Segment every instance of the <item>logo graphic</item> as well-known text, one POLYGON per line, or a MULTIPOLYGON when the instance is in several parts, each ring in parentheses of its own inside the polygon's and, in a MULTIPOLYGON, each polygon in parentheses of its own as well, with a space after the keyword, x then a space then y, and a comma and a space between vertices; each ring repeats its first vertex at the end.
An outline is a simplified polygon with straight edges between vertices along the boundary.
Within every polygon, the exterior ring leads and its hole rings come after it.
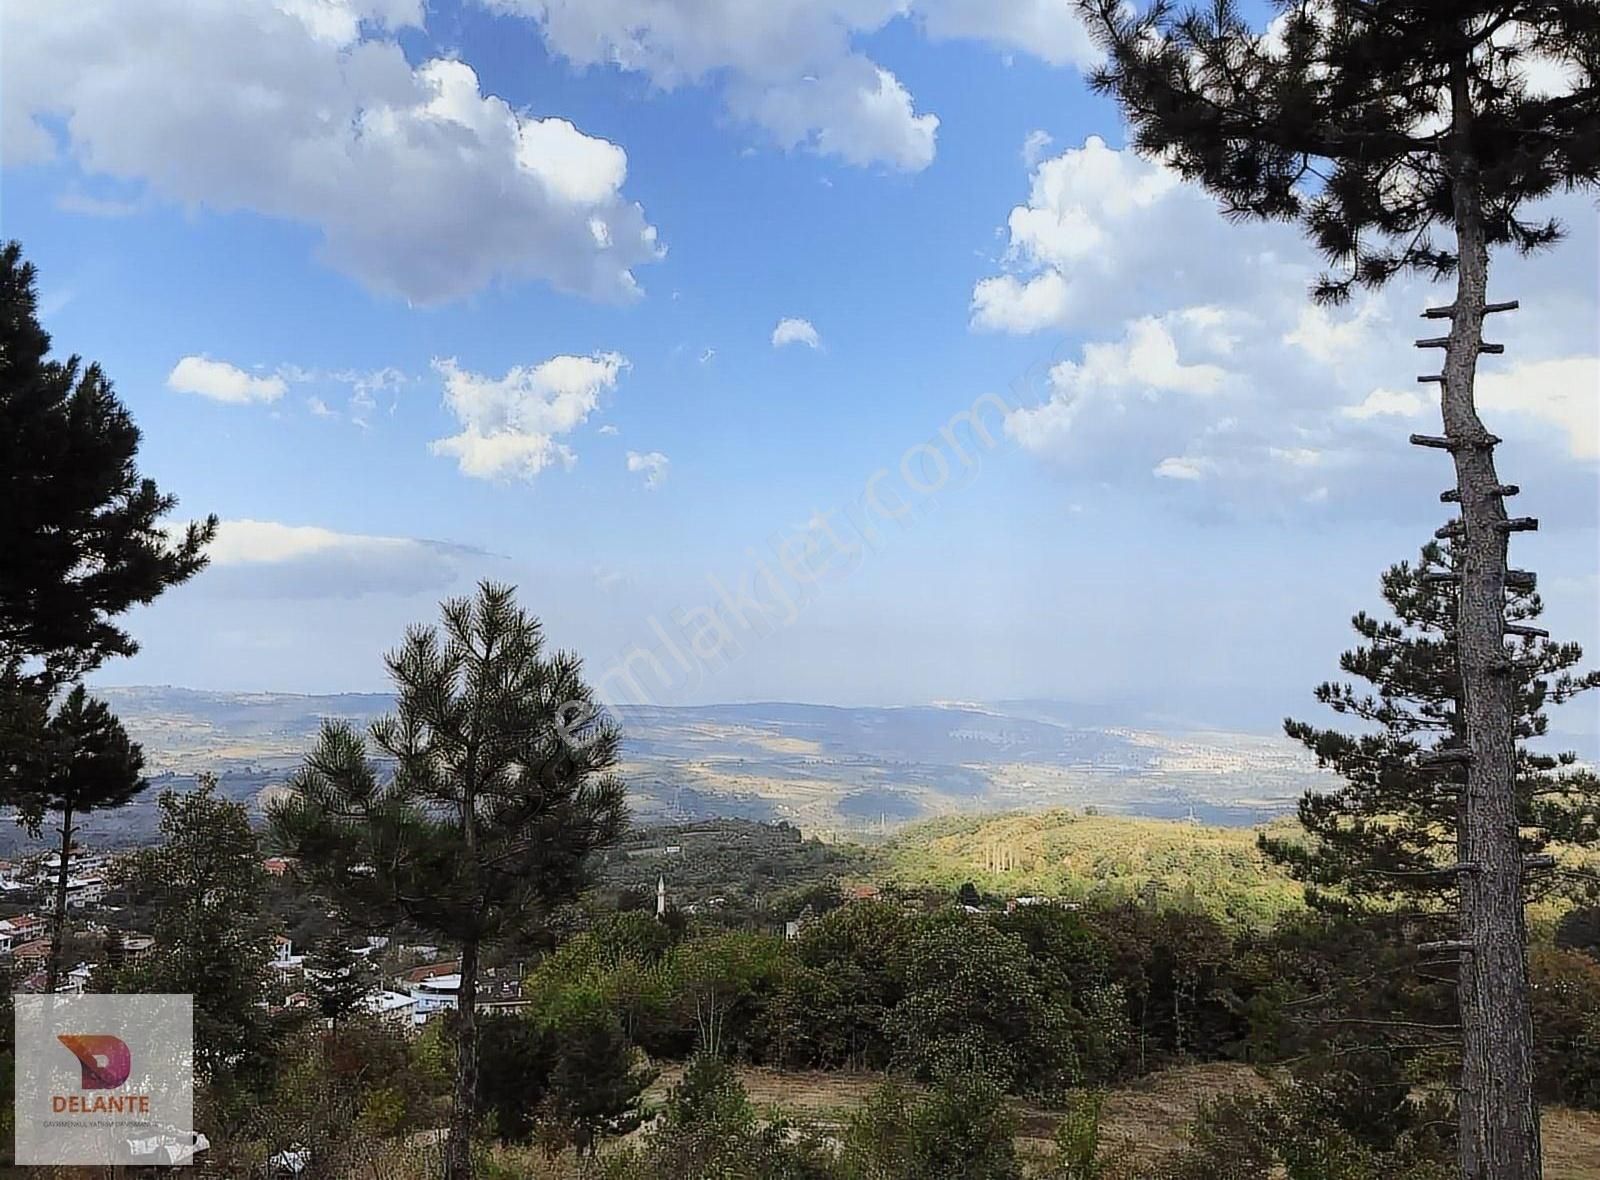
POLYGON ((116 1088, 126 1081, 131 1071, 131 1053, 128 1045, 117 1037, 106 1035, 78 1035, 58 1034, 57 1039, 78 1058, 81 1065, 81 1088, 87 1090, 116 1088))

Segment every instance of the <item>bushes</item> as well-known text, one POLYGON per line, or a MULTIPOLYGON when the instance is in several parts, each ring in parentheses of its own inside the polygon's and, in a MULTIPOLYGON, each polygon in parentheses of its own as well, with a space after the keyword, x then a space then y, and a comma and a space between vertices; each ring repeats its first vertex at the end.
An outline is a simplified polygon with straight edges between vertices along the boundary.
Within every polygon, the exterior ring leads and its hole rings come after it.
POLYGON ((888 1014, 884 1028, 895 1047, 896 1061, 916 1076, 927 1079, 979 1073, 1007 1089, 1024 1089, 1048 1095, 1061 1092, 1078 1077, 1077 1058, 1066 1007, 1045 997, 1022 939, 958 911, 946 910, 923 921, 906 946, 904 997, 888 1014))
POLYGON ((887 1068, 894 1051, 883 1025, 888 1011, 904 997, 906 946, 920 920, 885 902, 864 902, 838 909, 805 929, 792 949, 800 967, 786 978, 776 998, 771 1038, 784 1064, 797 1068, 887 1068))
POLYGON ((997 1083, 980 1075, 952 1075, 921 1098, 892 1083, 881 1088, 850 1122, 839 1164, 841 1180, 1020 1180, 1022 1174, 1014 1146, 1018 1123, 997 1083))
POLYGON ((1014 1145, 1018 1123, 998 1085, 981 1077, 951 1078, 922 1096, 893 1083, 882 1086, 851 1120, 841 1145, 833 1147, 811 1128, 782 1120, 760 1118, 730 1066, 720 1059, 701 1054, 690 1062, 680 1083, 669 1092, 660 1123, 637 1144, 600 1160, 600 1176, 611 1180, 1022 1180, 1014 1145))
POLYGON ((571 1146, 581 1154, 593 1152, 601 1136, 624 1134, 638 1126, 642 1118, 641 1097, 657 1074, 639 1065, 637 1054, 614 1015, 600 1006, 561 1012, 558 1019, 540 1023, 514 1015, 485 1020, 480 1039, 479 1086, 480 1109, 489 1116, 494 1133, 501 1141, 523 1143, 536 1138, 553 1154, 571 1146))
POLYGON ((1454 1174, 1453 1118, 1442 1102, 1409 1098, 1406 1088, 1389 1088, 1382 1079, 1346 1069, 1276 1087, 1268 1096, 1227 1097, 1206 1108, 1192 1130, 1190 1148, 1168 1155, 1151 1168, 1144 1180, 1325 1180, 1446 1180, 1454 1174), (1375 1089, 1385 1112, 1381 1122, 1373 1121, 1375 1089))
POLYGON ((645 1135, 641 1143, 614 1153, 600 1161, 599 1175, 605 1180, 807 1180, 836 1180, 833 1155, 816 1135, 779 1121, 763 1125, 731 1068, 723 1060, 702 1054, 691 1060, 680 1083, 669 1092, 660 1125, 645 1135))
POLYGON ((1590 1109, 1600 1109, 1600 963, 1577 951, 1537 947, 1531 954, 1530 968, 1533 990, 1536 1071, 1542 1100, 1590 1109))
POLYGON ((1104 1095, 1096 1091, 1078 1091, 1068 1097, 1063 1118, 1055 1135, 1056 1157, 1048 1173, 1050 1180, 1097 1180, 1106 1173, 1099 1160, 1100 1136, 1100 1120, 1104 1095))

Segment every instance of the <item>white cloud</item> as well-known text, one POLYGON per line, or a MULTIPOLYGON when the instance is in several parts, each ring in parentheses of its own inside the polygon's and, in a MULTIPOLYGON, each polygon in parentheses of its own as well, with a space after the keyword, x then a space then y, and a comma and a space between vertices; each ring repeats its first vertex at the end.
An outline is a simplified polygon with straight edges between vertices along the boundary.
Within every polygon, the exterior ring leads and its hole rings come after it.
POLYGON ((614 436, 619 434, 619 428, 612 424, 607 424, 599 427, 598 434, 606 436, 614 436))
POLYGON ((1294 329, 1282 336, 1285 343, 1297 346, 1314 359, 1329 364, 1343 361, 1366 344, 1374 333, 1390 326, 1392 320, 1385 316, 1383 304, 1380 298, 1367 298, 1353 314, 1338 316, 1327 308, 1307 301, 1301 309, 1294 329))
POLYGON ((1030 170, 1037 166, 1053 143, 1053 137, 1047 132, 1041 129, 1036 129, 1029 132, 1025 138, 1021 154, 1025 164, 1030 170))
POLYGON ((1364 420, 1383 416, 1416 417, 1424 414, 1431 404, 1430 400, 1419 393, 1411 391, 1398 391, 1379 387, 1370 393, 1360 403, 1340 407, 1340 413, 1346 418, 1364 420))
POLYGON ((555 461, 570 469, 578 458, 569 445, 559 440, 583 425, 598 406, 601 393, 614 387, 628 361, 618 353, 610 352, 587 356, 559 355, 533 367, 516 366, 499 379, 462 370, 453 358, 434 360, 434 368, 445 380, 444 403, 462 428, 458 434, 432 442, 432 452, 456 458, 461 473, 478 479, 532 479, 555 461))
POLYGON ((306 399, 307 407, 314 416, 324 418, 333 418, 339 416, 320 397, 311 396, 306 399))
POLYGON ((938 118, 919 111, 900 79, 858 49, 854 42, 897 20, 913 19, 934 39, 961 38, 1028 53, 1054 65, 1086 65, 1098 57, 1070 0, 842 0, 523 0, 480 0, 492 9, 520 14, 537 22, 549 49, 580 66, 611 66, 642 74, 663 89, 702 84, 717 84, 733 117, 757 126, 783 149, 801 147, 861 166, 882 165, 908 172, 922 170, 934 159, 938 118))
POLYGON ((1290 447, 1268 446, 1268 455, 1274 460, 1290 467, 1303 468, 1320 466, 1324 460, 1324 453, 1314 448, 1304 447, 1290 447))
POLYGON ((657 451, 646 453, 628 451, 626 457, 627 471, 634 473, 645 473, 645 486, 647 490, 655 490, 665 481, 670 461, 666 455, 657 451))
POLYGON ((1581 460, 1600 459, 1600 356, 1575 356, 1515 365, 1504 371, 1480 371, 1476 383, 1476 399, 1481 409, 1508 412, 1527 416, 1563 430, 1571 457, 1581 460))
POLYGON ((1062 361, 1049 371, 1050 396, 1041 406, 1015 409, 1006 418, 1006 429, 1027 451, 1059 457, 1072 445, 1071 431, 1083 414, 1123 416, 1133 402, 1157 403, 1165 393, 1205 398, 1222 391, 1228 375, 1224 369, 1209 363, 1183 364, 1168 323, 1151 316, 1129 324, 1122 341, 1089 343, 1083 348, 1081 361, 1062 361))
POLYGON ((324 527, 245 519, 226 519, 220 523, 216 538, 208 548, 209 564, 199 583, 214 592, 233 597, 348 598, 377 593, 406 594, 446 589, 458 579, 466 562, 490 555, 464 546, 412 538, 342 532, 324 527))
POLYGON ((1169 205, 1183 197, 1180 178, 1172 171, 1129 152, 1110 149, 1101 138, 1090 136, 1083 145, 1036 165, 1027 204, 1013 208, 1008 218, 1007 274, 980 281, 974 291, 972 310, 974 327, 1025 334, 1052 325, 1065 326, 1071 313, 1088 300, 1098 298, 1105 280, 1114 280, 1120 266, 1140 250, 1140 236, 1150 232, 1162 233, 1161 224, 1170 218, 1169 205))
POLYGON ((211 360, 202 356, 186 356, 179 360, 167 378, 168 387, 176 392, 193 394, 229 404, 268 403, 278 400, 286 392, 287 384, 281 376, 255 376, 229 363, 211 360))
POLYGON ((787 317, 779 320, 771 336, 772 347, 778 348, 793 344, 803 344, 812 349, 818 349, 821 343, 819 333, 808 319, 787 317))
POLYGON ((922 17, 930 36, 937 38, 968 38, 1027 53, 1051 64, 1085 66, 1097 64, 1102 55, 1079 18, 1075 0, 956 0, 914 0, 913 7, 922 17))
POLYGON ((1162 460, 1152 471, 1156 477, 1186 481, 1197 481, 1204 478, 1207 470, 1207 464, 1200 460, 1180 457, 1169 457, 1162 460))
POLYGON ((327 262, 373 289, 419 303, 451 301, 496 281, 543 280, 563 290, 615 301, 638 296, 633 268, 661 256, 655 231, 622 192, 627 159, 622 147, 583 133, 562 118, 536 118, 483 91, 470 65, 445 57, 409 64, 396 33, 422 24, 418 0, 146 0, 133 20, 120 0, 24 3, 0 7, 0 38, 8 48, 0 96, 7 163, 66 155, 86 174, 142 183, 164 199, 223 211, 245 209, 315 227, 327 262))
MULTIPOLYGON (((1014 332, 1057 331, 1074 344, 1073 361, 1053 366, 1037 395, 1017 400, 1006 430, 1020 445, 1088 485, 1148 487, 1150 476, 1197 485, 1196 511, 1276 514, 1321 502, 1369 518, 1391 518, 1436 502, 1438 470, 1408 453, 1397 421, 1437 414, 1433 392, 1399 384, 1437 361, 1412 347, 1421 308, 1449 301, 1448 291, 1408 275, 1345 310, 1314 307, 1308 290, 1323 264, 1295 225, 1227 222, 1211 196, 1155 163, 1092 139, 1039 163, 1030 173, 1029 197, 1006 220, 1007 249, 999 272, 976 282, 971 309, 973 328, 1014 332)), ((1493 335, 1521 365, 1488 360, 1479 375, 1479 401, 1489 428, 1518 444, 1552 442, 1580 461, 1600 456, 1600 358, 1571 356, 1571 341, 1590 331, 1597 308, 1587 259, 1594 257, 1596 225, 1586 198, 1555 197, 1527 215, 1562 220, 1573 236, 1560 249, 1529 260, 1506 252, 1495 257, 1493 288, 1518 295, 1529 312, 1494 318, 1493 335)), ((1554 464, 1550 475, 1568 489, 1593 473, 1573 464, 1554 464)), ((1592 521, 1592 506, 1575 514, 1592 521)))
POLYGON ((739 105, 785 149, 804 146, 862 168, 879 162, 903 172, 918 172, 930 165, 936 152, 937 115, 915 113, 910 93, 892 73, 858 56, 849 56, 825 75, 809 75, 785 84, 767 86, 741 99, 739 105))
POLYGON ((1092 343, 1084 346, 1082 363, 1063 362, 1053 374, 1057 386, 1068 391, 1083 392, 1137 388, 1155 392, 1173 392, 1201 395, 1216 393, 1226 376, 1224 370, 1212 364, 1186 365, 1180 362, 1177 347, 1166 324, 1154 317, 1145 317, 1129 325, 1121 343, 1092 343))
POLYGON ((1021 278, 1009 274, 981 280, 975 288, 972 303, 972 323, 975 328, 1019 334, 1028 334, 1065 322, 1069 305, 1068 284, 1059 271, 1049 270, 1029 278, 1021 278))

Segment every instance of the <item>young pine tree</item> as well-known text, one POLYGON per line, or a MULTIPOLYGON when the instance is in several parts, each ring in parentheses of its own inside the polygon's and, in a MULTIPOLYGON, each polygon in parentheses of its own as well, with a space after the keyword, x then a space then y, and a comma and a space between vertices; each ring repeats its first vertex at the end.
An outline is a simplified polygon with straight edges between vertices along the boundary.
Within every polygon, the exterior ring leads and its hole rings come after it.
POLYGON ((80 684, 68 694, 43 726, 33 762, 37 778, 20 786, 18 819, 35 837, 41 835, 48 813, 59 817, 58 863, 52 910, 51 946, 47 962, 47 991, 53 995, 60 978, 67 923, 68 889, 75 823, 90 812, 123 806, 148 785, 142 774, 144 761, 141 747, 129 739, 121 723, 103 702, 90 697, 80 684))
POLYGON ((372 744, 395 765, 391 776, 380 776, 362 739, 345 725, 329 725, 292 784, 295 794, 272 811, 273 836, 283 850, 299 858, 301 875, 353 916, 376 923, 402 918, 461 947, 456 1080, 445 1173, 453 1180, 469 1177, 477 1088, 476 980, 481 951, 537 925, 554 907, 575 897, 586 879, 589 854, 618 840, 626 823, 624 784, 613 774, 621 736, 596 710, 575 655, 546 652, 541 626, 517 605, 510 587, 484 584, 475 598, 443 603, 443 632, 416 627, 386 660, 398 694, 395 714, 372 725, 372 744))
POLYGON ((34 268, 23 260, 18 243, 0 246, 0 506, 0 668, 48 696, 111 657, 136 652, 136 642, 112 620, 121 613, 194 576, 205 564, 203 549, 215 534, 216 517, 190 525, 174 540, 161 526, 176 501, 137 471, 135 461, 141 434, 97 365, 81 366, 78 357, 49 360, 50 337, 38 323, 34 268))
POLYGON ((369 963, 349 947, 347 938, 336 932, 320 940, 307 958, 305 977, 306 989, 319 1015, 328 1022, 333 1032, 337 1033, 342 1023, 361 1009, 363 1002, 375 984, 375 976, 369 963))
POLYGON ((549 1091, 543 1105, 552 1148, 571 1144, 580 1155, 596 1155, 601 1137, 626 1135, 641 1125, 643 1093, 658 1078, 658 1071, 642 1065, 614 1012, 582 1009, 566 1017, 551 1030, 555 1059, 549 1075, 549 1091))
POLYGON ((1219 195, 1231 215, 1299 222, 1334 269, 1316 288, 1317 298, 1338 303, 1356 286, 1376 288, 1403 271, 1456 280, 1453 301, 1427 314, 1449 322, 1449 333, 1417 344, 1445 350, 1439 384, 1445 436, 1413 439, 1451 454, 1457 480, 1442 499, 1460 505, 1451 577, 1458 583, 1456 644, 1466 762, 1460 851, 1480 870, 1461 879, 1457 896, 1462 940, 1471 946, 1461 970, 1463 1065, 1460 1111, 1461 1175, 1467 1180, 1534 1180, 1540 1170, 1516 781, 1517 687, 1504 651, 1506 594, 1532 577, 1506 568, 1510 534, 1536 522, 1508 517, 1504 499, 1515 492, 1495 471, 1495 440, 1479 417, 1473 395, 1477 364, 1486 314, 1516 305, 1487 302, 1489 252, 1496 247, 1532 251, 1557 241, 1560 226, 1528 217, 1526 205, 1558 189, 1595 185, 1600 173, 1600 9, 1592 0, 1278 0, 1274 36, 1257 33, 1231 0, 1186 13, 1161 0, 1140 13, 1122 0, 1079 0, 1082 11, 1109 55, 1094 84, 1118 99, 1133 125, 1135 144, 1219 195), (1533 60, 1566 77, 1560 94, 1539 93, 1527 84, 1533 60))
MULTIPOLYGON (((1464 823, 1466 768, 1456 757, 1466 748, 1462 679, 1455 653, 1457 587, 1431 577, 1453 561, 1447 548, 1430 542, 1415 565, 1403 562, 1384 572, 1381 591, 1393 619, 1358 613, 1351 622, 1362 643, 1340 656, 1341 669, 1370 687, 1328 681, 1315 690, 1318 701, 1363 726, 1354 734, 1289 719, 1285 730, 1344 780, 1334 791, 1310 791, 1299 803, 1299 817, 1310 842, 1262 837, 1263 849, 1305 881, 1313 904, 1335 909, 1401 905, 1438 918, 1454 907, 1461 881, 1479 871, 1463 854, 1461 832, 1464 823)), ((1600 685, 1600 672, 1576 673, 1582 648, 1532 634, 1522 639, 1513 670, 1517 825, 1525 861, 1538 865, 1550 844, 1585 845, 1600 841, 1600 779, 1578 766, 1572 753, 1553 754, 1529 744, 1549 733, 1546 708, 1600 685)), ((1543 610, 1538 594, 1521 590, 1510 595, 1506 616, 1530 631, 1543 610)), ((1551 870, 1535 870, 1548 882, 1551 870)))

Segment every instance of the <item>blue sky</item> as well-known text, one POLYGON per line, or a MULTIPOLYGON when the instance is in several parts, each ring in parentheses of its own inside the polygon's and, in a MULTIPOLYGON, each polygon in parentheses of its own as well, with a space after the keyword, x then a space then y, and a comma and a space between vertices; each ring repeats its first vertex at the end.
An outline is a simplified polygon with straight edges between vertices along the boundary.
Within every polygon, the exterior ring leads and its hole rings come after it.
MULTIPOLYGON (((1377 573, 1442 524, 1446 464, 1403 443, 1437 414, 1416 391, 1415 312, 1439 293, 1406 284, 1332 314, 1311 310, 1304 291, 1318 264, 1290 228, 1226 225, 1206 197, 1124 150, 1118 112, 1083 84, 1092 53, 1065 0, 775 0, 769 5, 653 0, 152 0, 136 26, 112 0, 6 6, 4 17, 3 227, 40 267, 44 318, 59 347, 102 362, 146 433, 141 464, 191 512, 224 518, 212 570, 132 618, 143 652, 101 673, 101 681, 315 692, 381 687, 381 651, 481 576, 514 581, 555 641, 663 702, 785 698, 860 704, 1034 696, 1138 702, 1178 718, 1267 727, 1334 667, 1352 611, 1374 603, 1377 573), (747 579, 762 593, 764 620, 733 620, 718 592, 747 579), (991 439, 946 426, 974 406, 991 439), (779 554, 810 549, 797 579, 779 554)), ((1596 647, 1596 244, 1593 201, 1566 197, 1570 240, 1544 259, 1505 262, 1495 285, 1529 309, 1502 325, 1507 357, 1485 362, 1484 413, 1507 442, 1499 461, 1545 530, 1516 544, 1518 563, 1540 571, 1554 629, 1596 647)))

